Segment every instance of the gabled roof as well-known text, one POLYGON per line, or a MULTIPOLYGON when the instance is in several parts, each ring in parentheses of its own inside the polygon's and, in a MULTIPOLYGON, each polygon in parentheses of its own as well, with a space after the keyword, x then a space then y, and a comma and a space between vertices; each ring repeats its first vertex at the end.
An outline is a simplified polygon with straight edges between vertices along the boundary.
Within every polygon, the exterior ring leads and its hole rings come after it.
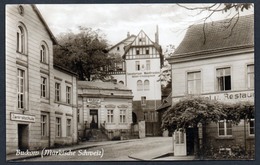
POLYGON ((39 18, 45 27, 47 31, 50 36, 51 40, 52 40, 54 45, 58 44, 57 40, 56 39, 50 29, 42 16, 40 12, 36 6, 37 5, 32 4, 31 5, 33 9, 36 13, 39 18))
POLYGON ((173 55, 174 56, 185 54, 192 54, 203 53, 211 51, 220 51, 239 48, 248 47, 254 47, 254 15, 249 15, 245 16, 240 16, 236 24, 237 17, 232 19, 227 19, 214 22, 206 23, 205 26, 205 35, 206 39, 204 44, 203 24, 199 24, 190 26, 182 42, 175 51, 173 55))
POLYGON ((163 103, 155 110, 158 111, 159 111, 166 108, 170 107, 172 104, 172 93, 170 93, 167 98, 163 100, 163 103))
POLYGON ((159 53, 161 57, 162 55, 162 51, 161 46, 157 43, 153 42, 146 33, 142 30, 141 30, 132 42, 132 43, 126 46, 124 55, 121 57, 125 58, 126 55, 129 50, 133 47, 134 47, 133 44, 138 38, 138 36, 142 33, 144 33, 146 37, 150 40, 152 44, 159 53))
POLYGON ((129 39, 133 37, 137 37, 134 35, 130 35, 130 36, 121 41, 110 48, 109 47, 109 51, 121 44, 128 40, 129 39))

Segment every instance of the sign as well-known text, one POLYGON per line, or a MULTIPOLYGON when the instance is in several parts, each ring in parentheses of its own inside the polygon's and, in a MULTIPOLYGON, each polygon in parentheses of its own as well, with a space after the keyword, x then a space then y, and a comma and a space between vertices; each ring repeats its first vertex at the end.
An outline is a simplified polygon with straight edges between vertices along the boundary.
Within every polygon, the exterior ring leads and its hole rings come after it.
POLYGON ((133 73, 127 73, 127 75, 132 75, 133 78, 140 77, 154 77, 158 74, 160 74, 160 72, 137 72, 133 73))
POLYGON ((87 102, 89 103, 93 103, 96 104, 101 102, 101 99, 99 98, 87 98, 87 102))
POLYGON ((11 114, 11 120, 16 121, 20 121, 31 122, 35 122, 35 116, 31 115, 18 114, 12 113, 11 114))
POLYGON ((202 95, 202 97, 207 98, 205 99, 216 100, 254 100, 254 91, 245 91, 241 92, 234 92, 222 93, 216 94, 206 95, 202 95))

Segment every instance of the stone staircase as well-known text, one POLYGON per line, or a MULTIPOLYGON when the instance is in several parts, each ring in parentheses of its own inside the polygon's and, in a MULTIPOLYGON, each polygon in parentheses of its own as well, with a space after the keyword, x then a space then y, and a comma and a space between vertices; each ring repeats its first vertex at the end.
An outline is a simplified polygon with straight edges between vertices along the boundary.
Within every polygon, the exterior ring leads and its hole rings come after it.
POLYGON ((88 142, 89 141, 93 141, 97 142, 102 141, 108 141, 109 140, 106 134, 104 134, 101 130, 97 129, 91 129, 89 133, 90 134, 88 142))

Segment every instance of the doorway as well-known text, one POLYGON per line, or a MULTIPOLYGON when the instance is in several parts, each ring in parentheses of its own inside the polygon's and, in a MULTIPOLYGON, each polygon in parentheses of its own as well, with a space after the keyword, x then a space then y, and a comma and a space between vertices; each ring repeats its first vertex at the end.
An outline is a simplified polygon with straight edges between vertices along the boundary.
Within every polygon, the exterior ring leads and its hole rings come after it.
POLYGON ((29 135, 28 126, 29 128, 28 124, 18 124, 18 149, 20 149, 22 151, 26 151, 28 148, 28 140, 29 136, 28 138, 29 135))
POLYGON ((92 129, 98 129, 98 110, 94 109, 92 109, 91 111, 90 109, 90 114, 91 118, 90 127, 92 129))
POLYGON ((173 135, 174 137, 174 156, 185 156, 187 155, 186 136, 186 132, 183 130, 177 130, 179 131, 175 131, 173 135))
POLYGON ((187 147, 187 155, 194 155, 194 137, 195 139, 194 132, 194 128, 187 128, 186 131, 187 147))

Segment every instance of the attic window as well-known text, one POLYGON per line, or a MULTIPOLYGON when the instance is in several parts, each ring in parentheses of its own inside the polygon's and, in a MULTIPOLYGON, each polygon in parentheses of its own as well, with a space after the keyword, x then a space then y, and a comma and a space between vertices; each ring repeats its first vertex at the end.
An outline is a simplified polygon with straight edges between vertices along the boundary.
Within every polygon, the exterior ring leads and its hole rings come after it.
POLYGON ((24 9, 22 5, 19 5, 18 8, 18 12, 22 17, 24 14, 24 9))
POLYGON ((121 50, 120 49, 119 45, 117 48, 117 51, 121 50))

